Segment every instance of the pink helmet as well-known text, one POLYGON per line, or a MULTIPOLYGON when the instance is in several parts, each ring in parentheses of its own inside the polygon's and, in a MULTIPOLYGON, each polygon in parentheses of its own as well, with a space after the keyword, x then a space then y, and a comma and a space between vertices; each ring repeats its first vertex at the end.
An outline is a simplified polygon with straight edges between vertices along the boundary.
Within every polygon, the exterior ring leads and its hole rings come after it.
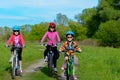
POLYGON ((49 25, 49 27, 54 27, 55 29, 56 25, 54 22, 50 22, 49 25))

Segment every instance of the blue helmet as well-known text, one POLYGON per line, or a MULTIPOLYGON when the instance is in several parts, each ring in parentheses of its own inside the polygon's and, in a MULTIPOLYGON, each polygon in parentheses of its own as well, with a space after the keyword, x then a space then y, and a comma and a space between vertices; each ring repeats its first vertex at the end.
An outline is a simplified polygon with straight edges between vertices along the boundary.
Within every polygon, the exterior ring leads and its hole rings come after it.
POLYGON ((20 27, 16 25, 14 26, 13 27, 13 31, 16 30, 20 31, 20 27))
POLYGON ((66 36, 71 35, 74 37, 74 32, 70 31, 67 31, 66 34, 66 36))

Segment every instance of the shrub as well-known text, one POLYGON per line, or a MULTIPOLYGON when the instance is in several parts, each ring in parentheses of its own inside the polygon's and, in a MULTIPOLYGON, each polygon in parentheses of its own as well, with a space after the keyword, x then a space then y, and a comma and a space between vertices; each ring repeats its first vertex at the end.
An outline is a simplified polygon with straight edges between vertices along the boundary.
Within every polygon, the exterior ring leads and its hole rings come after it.
POLYGON ((105 46, 118 47, 120 46, 120 25, 119 27, 120 20, 116 21, 112 20, 105 23, 102 23, 100 26, 98 31, 96 32, 95 36, 97 39, 101 39, 100 40, 101 45, 105 46))

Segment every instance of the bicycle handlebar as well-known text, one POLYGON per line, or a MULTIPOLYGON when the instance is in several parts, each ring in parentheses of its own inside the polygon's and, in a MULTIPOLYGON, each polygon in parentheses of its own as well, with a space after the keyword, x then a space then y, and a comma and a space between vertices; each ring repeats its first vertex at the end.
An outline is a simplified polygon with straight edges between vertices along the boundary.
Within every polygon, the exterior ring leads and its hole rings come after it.
POLYGON ((12 48, 25 48, 25 45, 24 47, 22 46, 17 47, 15 46, 5 46, 9 48, 10 48, 14 47, 12 48))
MULTIPOLYGON (((60 42, 59 44, 51 45, 48 46, 55 47, 56 47, 60 45, 60 42)), ((45 46, 46 48, 47 44, 42 44, 42 43, 39 45, 44 46, 45 46)))

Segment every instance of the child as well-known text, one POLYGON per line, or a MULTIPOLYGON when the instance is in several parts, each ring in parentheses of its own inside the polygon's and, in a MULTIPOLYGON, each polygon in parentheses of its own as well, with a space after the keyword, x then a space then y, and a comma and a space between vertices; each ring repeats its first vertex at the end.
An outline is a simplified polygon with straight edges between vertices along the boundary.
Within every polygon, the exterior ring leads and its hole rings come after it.
POLYGON ((41 41, 41 44, 43 44, 44 40, 47 38, 48 41, 47 42, 46 50, 44 52, 44 58, 46 63, 47 59, 47 54, 50 48, 51 46, 52 48, 53 53, 54 51, 53 61, 54 67, 54 71, 57 71, 56 66, 57 60, 59 57, 59 55, 56 44, 58 43, 59 45, 60 41, 60 38, 58 34, 58 33, 55 28, 56 28, 56 24, 54 22, 50 22, 49 25, 48 31, 45 33, 41 41), (57 38, 58 42, 56 42, 56 40, 57 38))
POLYGON ((18 57, 20 68, 21 73, 22 71, 22 47, 24 47, 24 41, 22 35, 21 33, 20 35, 20 27, 18 26, 13 26, 13 33, 8 40, 6 44, 7 48, 9 46, 12 41, 11 55, 11 57, 9 61, 11 63, 13 58, 14 46, 16 47, 20 47, 18 51, 18 57))
MULTIPOLYGON (((60 51, 64 52, 69 51, 73 53, 71 54, 73 59, 73 64, 74 62, 74 53, 75 55, 74 51, 81 52, 81 51, 80 47, 76 44, 77 43, 73 41, 74 35, 75 34, 71 31, 70 31, 66 32, 66 34, 67 42, 66 40, 60 48, 60 51)), ((65 61, 61 68, 63 70, 64 70, 66 65, 66 61, 68 60, 68 54, 65 53, 65 61)), ((77 78, 74 74, 74 79, 78 79, 77 78)))

